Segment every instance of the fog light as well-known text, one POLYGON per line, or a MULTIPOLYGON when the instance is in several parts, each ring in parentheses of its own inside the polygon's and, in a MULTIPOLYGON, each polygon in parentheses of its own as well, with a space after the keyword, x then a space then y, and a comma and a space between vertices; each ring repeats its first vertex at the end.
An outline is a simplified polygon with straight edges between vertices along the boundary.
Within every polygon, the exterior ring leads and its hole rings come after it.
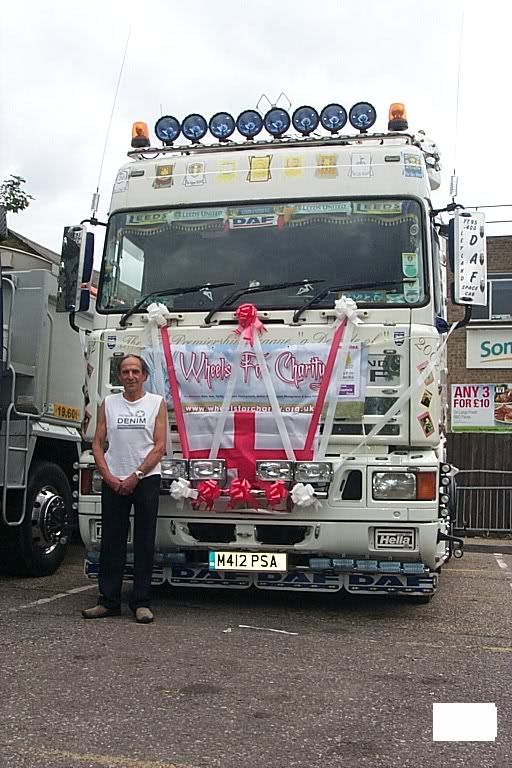
POLYGON ((331 559, 325 558, 309 558, 309 568, 314 571, 322 571, 327 570, 332 568, 332 563, 331 559))
POLYGON ((356 569, 362 571, 370 572, 374 572, 378 570, 378 560, 356 560, 355 563, 356 569))
POLYGON ((334 569, 339 570, 354 570, 354 560, 345 558, 333 558, 332 563, 334 569))
POLYGON ((259 479, 273 481, 277 480, 290 481, 292 480, 293 472, 293 466, 291 461, 279 461, 263 460, 256 462, 256 475, 259 479))
POLYGON ((181 479, 179 478, 187 479, 188 473, 188 462, 184 459, 164 459, 161 463, 161 471, 162 479, 168 480, 181 479))
POLYGON ((373 498, 376 500, 416 500, 416 474, 407 472, 375 472, 373 475, 373 498))
POLYGON ((201 459, 199 460, 191 460, 189 463, 189 476, 191 480, 216 479, 225 480, 225 461, 220 459, 201 459))
POLYGON ((311 482, 322 483, 331 482, 333 473, 332 466, 329 462, 298 462, 295 466, 295 481, 305 483, 311 482))
POLYGON ((388 573, 399 573, 401 570, 401 563, 397 561, 382 561, 379 563, 380 571, 388 573))

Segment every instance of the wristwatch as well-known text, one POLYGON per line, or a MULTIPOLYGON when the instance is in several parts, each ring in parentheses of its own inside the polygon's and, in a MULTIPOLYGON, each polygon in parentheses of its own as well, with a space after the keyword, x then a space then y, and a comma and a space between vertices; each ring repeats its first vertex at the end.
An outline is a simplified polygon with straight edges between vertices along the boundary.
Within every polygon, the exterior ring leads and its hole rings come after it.
POLYGON ((136 470, 134 474, 135 474, 138 480, 140 480, 144 478, 144 473, 139 469, 137 470, 136 470))

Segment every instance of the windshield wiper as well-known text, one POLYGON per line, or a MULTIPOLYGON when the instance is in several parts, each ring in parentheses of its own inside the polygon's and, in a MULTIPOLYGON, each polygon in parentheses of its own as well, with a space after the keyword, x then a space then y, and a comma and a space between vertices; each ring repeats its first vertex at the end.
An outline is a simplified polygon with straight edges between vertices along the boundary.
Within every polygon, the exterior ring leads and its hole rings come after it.
POLYGON ((213 317, 216 313, 229 306, 243 295, 262 292, 280 290, 293 287, 301 287, 305 285, 311 285, 323 282, 325 280, 305 280, 289 282, 250 286, 240 289, 230 294, 218 305, 210 310, 211 311, 205 316, 204 324, 210 324, 213 317))
POLYGON ((160 296, 174 296, 192 293, 224 287, 232 286, 236 284, 228 281, 227 283, 207 284, 203 283, 199 285, 163 290, 154 291, 145 295, 132 307, 122 316, 119 322, 119 327, 124 327, 129 317, 138 311, 149 298, 160 296))
POLYGON ((370 290, 380 288, 387 288, 394 287, 398 285, 403 285, 405 281, 388 281, 386 282, 369 282, 338 286, 331 286, 325 289, 307 302, 303 306, 296 310, 293 316, 293 322, 297 323, 303 312, 323 300, 329 293, 346 291, 365 290, 370 290))

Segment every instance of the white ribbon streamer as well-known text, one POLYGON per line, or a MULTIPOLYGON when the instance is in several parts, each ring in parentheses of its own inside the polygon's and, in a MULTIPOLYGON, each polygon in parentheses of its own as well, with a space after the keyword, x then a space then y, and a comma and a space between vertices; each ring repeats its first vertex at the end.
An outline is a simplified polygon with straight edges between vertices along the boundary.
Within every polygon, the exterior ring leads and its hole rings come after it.
MULTIPOLYGON (((166 402, 166 392, 163 371, 163 365, 161 343, 159 328, 166 325, 169 313, 165 304, 153 302, 147 308, 148 325, 150 342, 154 357, 154 371, 157 394, 161 395, 166 402)), ((168 426, 167 433, 166 455, 172 456, 173 454, 171 430, 168 426)))
POLYGON ((449 338, 451 334, 458 326, 458 321, 452 324, 445 338, 437 350, 432 356, 429 363, 421 372, 415 380, 380 419, 352 452, 343 457, 340 467, 341 469, 349 459, 356 457, 360 450, 367 445, 368 441, 378 434, 381 430, 411 397, 412 393, 417 389, 420 389, 429 375, 436 367, 446 347, 449 338))
MULTIPOLYGON (((254 332, 254 349, 272 411, 288 461, 295 461, 295 456, 279 405, 273 384, 267 366, 258 332, 254 332)), ((210 449, 209 458, 213 460, 217 457, 232 399, 239 374, 241 357, 245 342, 242 335, 240 335, 234 358, 234 373, 228 381, 210 449)))
POLYGON ((362 323, 357 314, 357 305, 355 301, 343 295, 335 303, 334 307, 337 317, 334 327, 335 330, 346 318, 347 322, 341 348, 337 350, 337 356, 328 390, 326 399, 328 404, 321 440, 315 459, 324 460, 332 432, 339 392, 345 370, 354 328, 362 323))
POLYGON ((170 489, 170 494, 177 502, 177 508, 183 508, 185 499, 197 499, 198 495, 198 491, 196 489, 192 488, 189 481, 181 478, 172 482, 170 489))
POLYGON ((291 443, 290 437, 286 429, 283 416, 281 411, 263 352, 259 336, 256 332, 254 340, 254 347, 257 359, 275 420, 288 461, 295 461, 295 455, 291 443))
POLYGON ((313 486, 310 484, 297 483, 292 489, 290 493, 290 497, 295 505, 301 507, 318 506, 319 503, 315 496, 315 492, 313 486))

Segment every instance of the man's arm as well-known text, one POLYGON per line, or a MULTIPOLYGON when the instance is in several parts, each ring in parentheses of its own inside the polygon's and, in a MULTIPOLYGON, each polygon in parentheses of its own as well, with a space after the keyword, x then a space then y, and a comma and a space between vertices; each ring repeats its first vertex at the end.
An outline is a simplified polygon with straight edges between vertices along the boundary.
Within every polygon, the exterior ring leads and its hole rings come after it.
MULTIPOLYGON (((154 432, 153 435, 154 445, 137 469, 146 474, 152 470, 162 458, 165 454, 166 450, 167 434, 167 412, 165 403, 162 399, 155 422, 154 432)), ((131 494, 139 481, 134 472, 120 483, 119 493, 128 495, 131 494)))
POLYGON ((121 480, 110 473, 105 459, 104 450, 107 434, 105 410, 104 401, 98 410, 97 420, 97 424, 93 440, 92 447, 93 454, 96 466, 103 479, 113 490, 117 492, 121 484, 121 480))

